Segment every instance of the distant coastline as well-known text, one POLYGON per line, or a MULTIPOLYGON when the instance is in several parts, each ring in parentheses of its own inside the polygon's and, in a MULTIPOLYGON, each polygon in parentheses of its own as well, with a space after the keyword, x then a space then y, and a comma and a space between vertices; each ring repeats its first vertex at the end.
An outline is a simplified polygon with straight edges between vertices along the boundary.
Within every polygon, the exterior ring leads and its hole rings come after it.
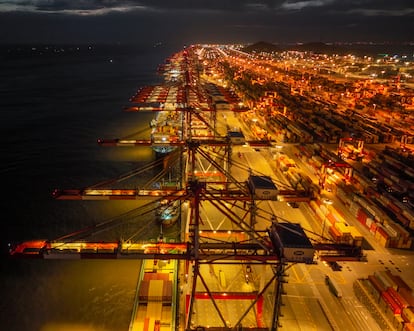
POLYGON ((357 42, 353 43, 349 42, 341 42, 325 43, 321 42, 297 43, 290 43, 280 44, 261 41, 249 45, 244 48, 244 51, 250 52, 254 51, 258 52, 262 51, 267 52, 272 52, 295 51, 309 51, 318 53, 333 54, 345 54, 352 53, 356 55, 368 55, 373 56, 381 54, 392 54, 405 55, 414 60, 414 41, 401 43, 383 43, 361 42, 357 42))
MULTIPOLYGON (((414 41, 400 42, 384 42, 380 43, 370 42, 302 42, 282 43, 262 41, 257 42, 241 44, 245 51, 267 51, 280 52, 289 50, 306 51, 310 51, 330 54, 335 53, 342 54, 351 52, 360 54, 369 55, 388 53, 392 53, 414 57, 414 41)), ((141 44, 125 43, 100 43, 96 44, 92 43, 66 44, 26 43, 12 44, 14 43, 0 43, 0 54, 4 56, 8 54, 15 56, 42 55, 58 55, 94 52, 109 52, 115 49, 119 52, 129 52, 132 50, 143 52, 148 51, 153 48, 162 48, 176 50, 179 45, 170 45, 166 43, 158 42, 156 43, 141 44)))

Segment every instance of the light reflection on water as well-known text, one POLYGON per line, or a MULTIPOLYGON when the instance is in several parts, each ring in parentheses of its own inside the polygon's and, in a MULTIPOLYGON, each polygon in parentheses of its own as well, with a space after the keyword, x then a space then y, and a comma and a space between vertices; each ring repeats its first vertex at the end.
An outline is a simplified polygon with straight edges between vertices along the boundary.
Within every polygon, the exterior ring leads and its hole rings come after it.
MULTIPOLYGON (((3 160, 0 165, 0 175, 7 194, 1 201, 3 228, 0 235, 3 253, 7 243, 30 239, 53 239, 122 214, 137 207, 142 202, 132 201, 54 201, 50 193, 56 188, 83 188, 120 175, 153 160, 154 156, 151 148, 112 148, 97 146, 97 138, 120 138, 138 131, 142 137, 149 132, 149 123, 154 115, 150 113, 136 114, 122 112, 122 108, 138 87, 160 81, 155 75, 156 68, 169 54, 138 53, 135 49, 132 53, 111 53, 112 63, 107 62, 107 55, 98 52, 92 56, 52 58, 30 57, 5 60, 0 63, 0 154, 3 160)), ((51 330, 110 331, 128 329, 140 262, 132 260, 9 260, 3 256, 0 266, 0 329, 12 331, 31 330, 47 331, 51 330)), ((160 232, 153 219, 140 220, 136 218, 101 235, 102 240, 116 241, 137 231, 142 227, 154 237, 160 232)), ((131 180, 131 185, 140 186, 152 173, 131 180)))
POLYGON ((140 261, 134 260, 80 260, 76 261, 52 260, 23 261, 14 261, 9 266, 20 271, 21 274, 8 275, 8 277, 3 277, 2 287, 6 287, 5 291, 1 290, 11 302, 11 306, 7 307, 8 316, 3 316, 2 329, 7 330, 47 330, 53 327, 55 331, 64 330, 68 327, 80 326, 87 327, 91 330, 127 330, 135 293, 136 283, 140 266, 140 261), (16 293, 14 297, 9 296, 10 291, 16 293))

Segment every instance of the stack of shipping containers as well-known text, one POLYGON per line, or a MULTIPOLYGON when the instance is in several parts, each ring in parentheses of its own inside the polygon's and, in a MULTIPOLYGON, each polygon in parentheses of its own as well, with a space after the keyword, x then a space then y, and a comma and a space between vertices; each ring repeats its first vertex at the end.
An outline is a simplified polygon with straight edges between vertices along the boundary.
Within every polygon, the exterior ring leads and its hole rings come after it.
POLYGON ((385 326, 392 325, 393 329, 408 331, 414 330, 414 297, 411 289, 402 278, 397 275, 392 274, 389 270, 381 270, 375 272, 366 279, 357 280, 354 288, 359 299, 369 307, 367 307, 377 318, 380 323, 382 318, 387 321, 381 323, 385 326), (369 301, 365 296, 364 295, 369 297, 369 301))

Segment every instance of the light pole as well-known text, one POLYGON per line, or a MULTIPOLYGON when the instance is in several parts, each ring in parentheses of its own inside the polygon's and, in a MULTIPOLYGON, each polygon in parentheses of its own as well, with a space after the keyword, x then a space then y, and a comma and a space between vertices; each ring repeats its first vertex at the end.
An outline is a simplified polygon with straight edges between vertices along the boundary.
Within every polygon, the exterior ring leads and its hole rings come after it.
POLYGON ((323 224, 322 227, 322 231, 321 236, 323 240, 325 226, 326 218, 326 214, 324 214, 323 224))
MULTIPOLYGON (((324 213, 323 223, 322 228, 322 232, 321 236, 323 239, 324 233, 326 220, 327 216, 326 218, 327 213, 324 213)), ((323 198, 322 201, 325 206, 330 205, 334 204, 333 203, 333 201, 329 199, 325 198, 323 198)))

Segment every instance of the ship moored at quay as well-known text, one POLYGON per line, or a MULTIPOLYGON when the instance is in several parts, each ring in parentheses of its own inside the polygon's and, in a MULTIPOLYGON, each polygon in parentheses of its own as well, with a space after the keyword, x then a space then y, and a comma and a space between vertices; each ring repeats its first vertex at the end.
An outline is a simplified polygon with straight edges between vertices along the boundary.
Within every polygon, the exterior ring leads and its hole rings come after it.
MULTIPOLYGON (((410 330, 412 307, 391 290, 383 284, 379 291, 374 279, 360 280, 353 275, 336 276, 342 271, 325 269, 323 262, 343 263, 363 272, 362 261, 370 267, 377 250, 386 257, 388 248, 399 249, 400 254, 413 249, 413 218, 411 186, 414 182, 409 130, 389 131, 395 138, 384 147, 366 138, 374 124, 364 120, 375 116, 370 110, 355 108, 352 124, 343 102, 324 92, 331 78, 321 71, 305 81, 309 74, 306 68, 287 70, 287 64, 298 60, 295 52, 281 64, 277 55, 246 53, 237 46, 193 45, 175 54, 163 65, 164 85, 141 88, 131 99, 126 111, 154 111, 151 136, 143 139, 100 139, 99 144, 113 146, 152 146, 162 157, 162 173, 150 186, 136 189, 94 185, 83 189, 54 191, 55 199, 104 200, 149 200, 141 215, 152 213, 161 226, 160 237, 135 240, 85 241, 81 232, 54 240, 27 241, 13 246, 11 256, 55 258, 139 258, 146 261, 140 279, 130 330, 196 330, 209 327, 215 330, 243 329, 250 324, 249 330, 275 330, 281 325, 300 320, 286 318, 295 299, 285 291, 306 297, 306 291, 300 287, 300 276, 291 284, 286 283, 286 268, 293 270, 293 277, 310 266, 318 269, 318 275, 307 274, 318 296, 322 312, 310 311, 312 321, 350 328, 360 322, 376 331, 373 318, 362 322, 352 315, 342 319, 334 312, 338 305, 354 298, 354 292, 348 292, 348 284, 353 284, 355 295, 364 305, 379 296, 376 309, 367 308, 371 313, 389 315, 388 310, 393 310, 393 316, 380 325, 399 330, 410 330), (229 127, 243 133, 243 141, 236 142, 229 137, 229 127), (162 232, 171 226, 178 230, 175 238, 162 232), (325 290, 325 274, 330 281, 331 292, 325 290), (313 91, 313 81, 317 81, 321 86, 313 91), (243 308, 241 313, 234 310, 235 304, 243 308), (172 178, 177 178, 174 185, 166 185, 172 178), (283 76, 275 71, 284 67, 283 76), (206 308, 210 317, 202 316, 206 308), (161 275, 164 267, 168 275, 161 275)), ((85 230, 84 235, 111 229, 116 223, 115 219, 85 230)), ((375 278, 385 279, 382 272, 376 272, 375 278)), ((375 89, 375 83, 367 83, 367 89, 375 89)), ((313 59, 318 55, 303 54, 313 59)), ((130 174, 117 179, 130 178, 130 174)))

